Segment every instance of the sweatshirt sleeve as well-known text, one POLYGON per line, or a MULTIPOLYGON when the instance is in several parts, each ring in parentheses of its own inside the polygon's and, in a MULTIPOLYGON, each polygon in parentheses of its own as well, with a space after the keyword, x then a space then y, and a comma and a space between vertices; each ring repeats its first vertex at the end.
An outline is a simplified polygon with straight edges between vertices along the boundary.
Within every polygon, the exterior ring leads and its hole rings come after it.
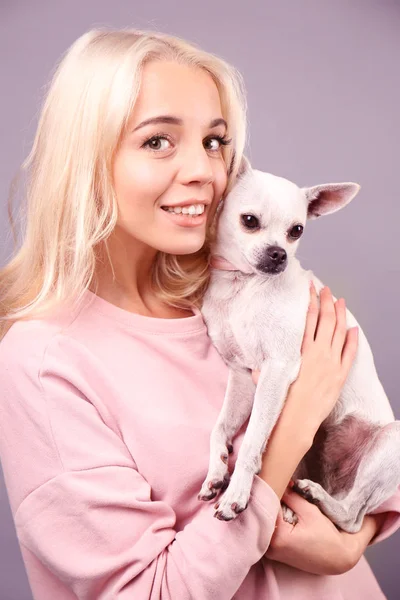
MULTIPOLYGON (((2 457, 7 471, 6 484, 10 492, 23 481, 29 481, 30 488, 15 506, 14 519, 19 543, 27 548, 81 600, 131 600, 136 599, 227 600, 232 598, 253 564, 260 560, 269 546, 280 504, 273 490, 259 477, 255 477, 248 508, 230 523, 215 519, 212 504, 202 503, 191 521, 180 532, 175 530, 176 514, 166 502, 153 500, 150 486, 138 470, 134 460, 117 429, 107 424, 98 403, 91 401, 88 385, 79 386, 77 378, 66 378, 67 368, 53 360, 50 367, 41 370, 41 378, 27 374, 29 361, 10 369, 6 375, 14 375, 8 384, 9 406, 22 408, 23 413, 10 424, 18 444, 25 434, 28 446, 18 445, 9 436, 2 448, 2 457), (23 455, 18 469, 14 469, 15 459, 10 453, 17 451, 23 455), (23 431, 24 420, 34 424, 34 431, 23 431)), ((82 382, 88 379, 82 367, 82 382)))
POLYGON ((369 545, 375 544, 387 538, 400 528, 400 485, 395 494, 388 499, 373 511, 371 514, 379 514, 384 513, 386 514, 385 519, 379 531, 370 542, 369 545))

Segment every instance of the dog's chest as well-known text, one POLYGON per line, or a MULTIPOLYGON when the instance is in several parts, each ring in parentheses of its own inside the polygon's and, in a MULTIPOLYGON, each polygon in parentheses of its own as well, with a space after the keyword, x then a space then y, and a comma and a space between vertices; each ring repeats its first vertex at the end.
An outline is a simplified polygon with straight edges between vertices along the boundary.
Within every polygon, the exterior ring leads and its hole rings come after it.
POLYGON ((227 363, 234 367, 258 369, 266 359, 298 358, 304 328, 308 299, 303 286, 303 293, 289 294, 283 290, 271 292, 269 287, 261 284, 256 278, 249 281, 233 277, 217 276, 213 277, 203 303, 202 312, 211 340, 227 363))

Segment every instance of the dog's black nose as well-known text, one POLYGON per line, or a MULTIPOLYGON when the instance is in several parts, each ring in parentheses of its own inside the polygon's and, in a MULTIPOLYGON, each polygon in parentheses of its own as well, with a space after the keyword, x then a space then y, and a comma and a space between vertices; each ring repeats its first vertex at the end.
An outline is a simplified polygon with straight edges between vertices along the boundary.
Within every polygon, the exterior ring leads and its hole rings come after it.
POLYGON ((269 246, 266 250, 264 255, 257 266, 257 269, 262 272, 268 274, 276 274, 280 273, 286 269, 287 263, 287 256, 286 251, 282 248, 278 246, 269 246))
POLYGON ((286 261, 287 255, 285 250, 284 249, 277 246, 271 246, 267 249, 266 253, 269 259, 274 262, 277 266, 286 261))

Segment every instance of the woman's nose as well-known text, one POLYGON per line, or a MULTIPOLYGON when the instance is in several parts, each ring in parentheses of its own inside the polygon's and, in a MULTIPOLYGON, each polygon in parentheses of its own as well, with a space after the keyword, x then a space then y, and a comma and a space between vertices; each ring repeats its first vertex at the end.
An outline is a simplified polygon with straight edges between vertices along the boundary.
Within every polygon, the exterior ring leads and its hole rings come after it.
POLYGON ((213 182, 214 178, 214 174, 210 158, 205 148, 197 148, 185 149, 182 153, 182 162, 180 170, 181 178, 184 183, 190 183, 194 182, 202 184, 213 182))

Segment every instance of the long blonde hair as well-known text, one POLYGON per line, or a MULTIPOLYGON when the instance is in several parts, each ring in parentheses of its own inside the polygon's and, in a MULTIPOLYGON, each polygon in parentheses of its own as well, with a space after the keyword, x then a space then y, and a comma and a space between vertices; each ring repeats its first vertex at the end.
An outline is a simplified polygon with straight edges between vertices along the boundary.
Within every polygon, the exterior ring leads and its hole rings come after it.
MULTIPOLYGON (((225 61, 179 38, 161 33, 135 30, 101 30, 88 31, 73 44, 57 66, 44 101, 32 149, 21 169, 27 176, 23 241, 14 256, 0 272, 0 341, 14 321, 22 319, 36 318, 65 301, 77 302, 95 279, 96 249, 101 242, 107 249, 107 241, 117 222, 117 205, 111 177, 113 157, 137 98, 144 64, 151 60, 171 60, 206 70, 212 77, 219 90, 223 115, 227 122, 232 145, 222 149, 228 172, 228 183, 224 196, 229 192, 237 173, 246 140, 246 102, 243 83, 240 73, 225 61)), ((203 248, 192 255, 178 256, 159 252, 154 265, 153 280, 157 295, 172 306, 185 307, 194 304, 199 306, 209 280, 209 248, 214 230, 210 226, 203 248)), ((10 214, 10 223, 15 237, 14 223, 10 214)))

